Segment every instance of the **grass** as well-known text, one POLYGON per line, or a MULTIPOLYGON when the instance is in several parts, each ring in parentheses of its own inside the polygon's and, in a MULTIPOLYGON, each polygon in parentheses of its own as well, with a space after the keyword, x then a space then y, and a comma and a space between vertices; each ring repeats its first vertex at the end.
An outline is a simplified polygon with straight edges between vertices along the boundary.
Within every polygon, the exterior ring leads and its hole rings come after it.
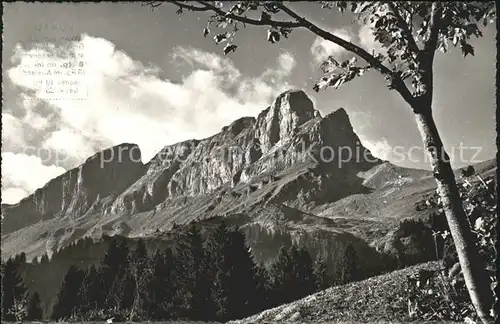
POLYGON ((405 322, 410 321, 407 310, 407 301, 404 294, 407 276, 416 274, 420 270, 429 270, 438 269, 438 262, 428 262, 364 280, 341 286, 332 287, 294 302, 264 311, 246 319, 229 322, 234 324, 265 323, 288 323, 292 322, 311 323, 341 323, 362 322, 366 323, 399 322, 405 322))

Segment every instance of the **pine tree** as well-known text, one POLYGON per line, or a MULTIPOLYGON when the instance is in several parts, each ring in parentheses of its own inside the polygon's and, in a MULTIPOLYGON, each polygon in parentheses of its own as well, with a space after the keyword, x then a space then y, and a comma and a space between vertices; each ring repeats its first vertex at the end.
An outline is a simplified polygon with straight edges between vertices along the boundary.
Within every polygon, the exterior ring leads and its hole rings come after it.
POLYGON ((315 292, 316 288, 312 259, 308 251, 304 248, 299 248, 296 253, 292 254, 293 259, 292 260, 294 267, 293 272, 295 276, 296 286, 295 292, 296 291, 295 299, 299 299, 303 297, 307 296, 315 292))
POLYGON ((9 321, 15 321, 16 319, 15 315, 12 313, 17 303, 25 299, 26 289, 19 274, 20 263, 21 259, 17 258, 17 261, 12 259, 8 259, 3 266, 2 277, 2 320, 9 321))
POLYGON ((272 307, 271 303, 271 299, 272 285, 270 275, 268 269, 263 265, 257 264, 255 268, 256 280, 256 293, 253 311, 254 314, 266 309, 272 307))
POLYGON ((129 268, 135 285, 134 294, 134 299, 130 315, 132 319, 144 320, 148 318, 151 305, 150 297, 151 293, 149 289, 153 280, 154 268, 152 261, 148 256, 145 243, 142 239, 138 240, 136 248, 129 254, 129 268))
POLYGON ((84 276, 84 272, 76 266, 72 265, 69 269, 64 279, 57 297, 57 303, 54 305, 51 317, 56 320, 65 319, 75 316, 77 311, 79 308, 78 292, 82 283, 84 276))
POLYGON ((79 301, 79 306, 77 312, 78 317, 82 320, 92 320, 92 313, 94 313, 103 305, 98 305, 97 302, 100 298, 101 286, 101 280, 100 268, 96 267, 95 265, 91 265, 85 272, 83 277, 82 282, 77 293, 77 297, 79 301))
POLYGON ((123 305, 125 304, 128 305, 129 296, 131 292, 127 290, 127 284, 131 279, 128 273, 129 269, 130 260, 128 256, 130 254, 128 245, 125 239, 119 239, 117 243, 117 256, 122 261, 114 267, 116 272, 111 284, 111 286, 107 296, 107 300, 106 305, 108 309, 112 309, 115 314, 117 310, 123 310, 128 308, 123 305))
POLYGON ((357 257, 356 251, 352 245, 348 244, 345 248, 342 256, 339 261, 337 269, 338 283, 340 284, 344 284, 362 279, 362 274, 361 269, 359 265, 359 261, 357 257))
POLYGON ((96 301, 97 305, 109 310, 119 308, 122 300, 127 293, 124 291, 123 283, 126 271, 128 267, 128 258, 129 250, 128 245, 125 239, 121 237, 111 237, 107 251, 101 263, 100 269, 101 275, 100 279, 101 283, 99 287, 100 293, 96 301))
POLYGON ((26 254, 23 252, 21 252, 21 253, 15 256, 14 261, 16 263, 20 266, 25 264, 26 262, 26 254))
POLYGON ((217 226, 215 231, 208 236, 205 246, 205 257, 207 261, 206 275, 213 284, 211 285, 209 303, 205 308, 207 317, 206 320, 225 320, 229 312, 229 290, 231 289, 229 279, 230 273, 230 266, 227 254, 229 247, 229 234, 226 224, 223 222, 217 226))
POLYGON ((293 300, 294 290, 293 286, 294 282, 293 265, 290 251, 283 246, 280 249, 276 261, 271 265, 270 273, 272 284, 271 300, 271 305, 274 306, 288 302, 293 300))
POLYGON ((153 280, 150 281, 150 286, 148 289, 151 293, 150 299, 151 303, 150 315, 153 320, 166 320, 172 318, 173 285, 172 278, 172 272, 174 263, 173 254, 171 248, 167 248, 163 253, 159 250, 156 251, 153 258, 154 270, 153 268, 154 273, 153 280))
POLYGON ((258 280, 256 272, 257 268, 249 248, 246 243, 246 239, 244 234, 235 227, 228 232, 229 243, 227 257, 230 264, 230 270, 229 309, 228 317, 232 319, 241 318, 251 315, 259 297, 257 295, 257 290, 258 280))
POLYGON ((38 292, 34 292, 31 296, 28 303, 27 308, 27 317, 26 319, 30 321, 38 321, 42 320, 43 314, 43 312, 40 306, 40 298, 38 292))
POLYGON ((45 255, 44 253, 40 259, 40 265, 47 264, 50 262, 49 258, 47 254, 46 252, 45 255))
POLYGON ((271 266, 270 273, 272 284, 272 306, 278 305, 296 300, 310 294, 314 293, 315 289, 315 279, 312 260, 307 250, 303 249, 298 249, 293 245, 288 249, 282 247, 279 252, 277 259, 271 266))
POLYGON ((188 229, 180 232, 176 241, 176 255, 175 278, 176 284, 174 304, 174 312, 178 317, 189 318, 193 320, 200 320, 206 317, 205 310, 210 294, 210 287, 207 281, 206 270, 206 262, 201 233, 193 222, 188 229))
POLYGON ((328 288, 331 286, 329 278, 328 271, 325 259, 320 255, 318 255, 314 264, 314 274, 316 287, 317 291, 320 291, 328 288))
MULTIPOLYGON (((475 55, 470 36, 482 37, 480 21, 484 26, 496 20, 496 5, 492 2, 432 2, 410 1, 394 3, 390 2, 376 2, 369 4, 353 1, 322 1, 322 8, 332 9, 336 7, 342 11, 350 11, 355 17, 360 26, 370 28, 375 37, 374 42, 385 48, 384 53, 369 52, 360 45, 340 37, 338 33, 331 32, 333 25, 321 26, 282 1, 268 2, 263 10, 253 2, 239 1, 229 8, 204 3, 200 6, 174 1, 179 13, 186 11, 206 12, 209 18, 203 32, 207 36, 211 23, 216 22, 232 30, 231 43, 240 24, 271 27, 266 38, 273 43, 279 41, 280 32, 273 30, 282 25, 281 34, 285 36, 293 30, 306 29, 323 41, 340 47, 354 55, 351 59, 340 63, 331 56, 320 65, 325 75, 312 87, 316 92, 330 87, 336 88, 354 79, 370 69, 378 71, 385 80, 385 85, 398 93, 412 112, 436 181, 440 198, 446 203, 442 205, 455 244, 468 293, 482 323, 493 323, 493 317, 490 313, 494 300, 488 281, 483 279, 488 276, 474 241, 474 235, 468 222, 449 156, 444 147, 442 138, 433 116, 435 87, 435 53, 439 50, 447 53, 449 42, 460 48, 464 56, 475 55), (245 11, 261 12, 263 19, 249 19, 245 11), (412 32, 415 25, 423 27, 417 32, 412 32), (362 59, 362 63, 357 65, 357 59, 362 59), (239 13, 232 9, 238 7, 239 13)), ((222 50, 225 55, 235 51, 238 46, 230 43, 222 50)), ((213 36, 217 39, 227 39, 227 30, 213 36)), ((150 2, 152 10, 162 3, 150 2)))

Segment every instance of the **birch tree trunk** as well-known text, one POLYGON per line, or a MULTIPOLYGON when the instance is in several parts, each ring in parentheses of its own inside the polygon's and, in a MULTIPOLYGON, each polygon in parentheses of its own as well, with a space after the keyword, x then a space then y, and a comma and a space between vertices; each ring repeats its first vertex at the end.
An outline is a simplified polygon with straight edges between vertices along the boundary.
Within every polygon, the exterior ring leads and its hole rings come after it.
POLYGON ((417 125, 424 144, 424 148, 429 158, 434 176, 437 183, 438 191, 458 256, 461 268, 471 300, 480 318, 483 323, 494 323, 489 313, 492 305, 492 293, 490 289, 488 276, 480 259, 474 236, 472 232, 462 205, 454 174, 451 166, 449 157, 443 146, 443 144, 432 116, 432 97, 428 95, 427 98, 420 98, 413 105, 417 125))

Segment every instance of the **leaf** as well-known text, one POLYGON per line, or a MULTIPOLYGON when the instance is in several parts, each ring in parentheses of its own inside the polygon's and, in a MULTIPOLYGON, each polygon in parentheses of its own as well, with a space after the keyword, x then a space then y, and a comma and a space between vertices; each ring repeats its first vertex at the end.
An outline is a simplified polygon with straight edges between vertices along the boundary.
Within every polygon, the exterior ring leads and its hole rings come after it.
POLYGON ((277 5, 277 1, 266 1, 264 4, 264 8, 268 11, 274 13, 276 13, 280 11, 280 10, 277 5))
POLYGON ((265 12, 262 12, 261 15, 260 20, 264 22, 268 22, 271 21, 271 16, 265 12))
POLYGON ((346 10, 347 6, 347 1, 337 1, 337 7, 338 7, 340 12, 344 12, 346 10))
POLYGON ((230 52, 234 52, 236 50, 237 46, 237 45, 232 44, 228 44, 224 47, 223 51, 225 56, 226 55, 230 53, 230 52))
POLYGON ((465 58, 467 55, 468 54, 472 54, 470 55, 474 56, 474 51, 473 47, 469 44, 466 43, 461 46, 461 48, 462 52, 465 58))
POLYGON ((446 53, 448 49, 448 46, 447 39, 443 37, 439 39, 438 48, 440 50, 444 53, 446 53))
POLYGON ((217 27, 222 29, 226 28, 229 24, 230 19, 226 19, 224 18, 223 20, 217 23, 217 27))
POLYGON ((226 33, 218 34, 214 36, 214 41, 215 39, 216 44, 218 44, 222 42, 227 40, 228 35, 227 31, 226 33))
POLYGON ((280 39, 280 34, 275 30, 269 29, 267 32, 267 40, 271 42, 271 43, 275 43, 279 41, 280 39))
POLYGON ((208 28, 204 28, 203 31, 203 36, 206 37, 207 37, 207 36, 210 32, 208 28))
POLYGON ((244 4, 243 3, 239 3, 235 5, 227 12, 229 13, 233 13, 239 15, 243 14, 245 10, 244 4))
MULTIPOLYGON (((400 76, 402 80, 404 80, 408 78, 410 75, 411 77, 412 72, 408 70, 406 71, 405 71, 400 75, 402 76, 400 76)), ((427 199, 426 204, 429 202, 427 199)))
POLYGON ((292 29, 291 28, 281 27, 279 30, 281 34, 282 35, 286 38, 288 38, 288 34, 291 33, 292 29))

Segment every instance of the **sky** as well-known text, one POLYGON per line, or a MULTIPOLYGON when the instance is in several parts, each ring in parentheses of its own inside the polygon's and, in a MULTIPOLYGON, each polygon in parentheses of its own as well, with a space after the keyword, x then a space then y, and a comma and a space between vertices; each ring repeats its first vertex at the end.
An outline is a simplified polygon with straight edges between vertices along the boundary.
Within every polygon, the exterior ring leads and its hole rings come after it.
MULTIPOLYGON (((204 38, 202 34, 208 14, 188 12, 179 17, 173 4, 165 4, 153 11, 139 3, 16 3, 4 4, 2 68, 2 203, 15 203, 32 193, 51 179, 84 162, 86 158, 105 148, 127 142, 139 144, 145 164, 166 145, 194 138, 200 139, 218 133, 222 127, 243 116, 255 116, 269 105, 277 95, 290 88, 304 89, 323 116, 342 107, 347 111, 354 129, 363 143, 375 156, 405 167, 429 169, 428 162, 421 153, 421 140, 410 109, 395 91, 388 91, 380 75, 372 71, 338 89, 329 89, 316 93, 311 89, 321 76, 319 64, 328 54, 344 60, 351 58, 350 54, 304 30, 294 30, 287 38, 274 45, 267 41, 265 27, 248 27, 239 31, 236 39, 237 51, 224 57, 221 45, 216 45, 211 37, 204 38), (79 83, 71 87, 59 86, 65 91, 71 89, 76 93, 48 94, 44 91, 47 84, 36 83, 48 77, 29 75, 32 70, 45 71, 51 66, 60 66, 66 62, 82 63, 80 75, 51 76, 53 82, 79 83), (397 152, 405 152, 405 159, 401 159, 397 152), (43 67, 34 68, 42 59, 43 67), (75 58, 67 58, 70 52, 75 58)), ((472 40, 476 56, 464 58, 458 49, 436 54, 435 75, 434 117, 445 146, 452 156, 452 166, 457 167, 494 158, 496 152, 495 137, 495 27, 491 25, 485 29, 483 38, 472 40)), ((377 48, 369 29, 355 24, 352 18, 335 10, 322 10, 318 4, 295 2, 290 7, 320 26, 367 49, 377 48)))

